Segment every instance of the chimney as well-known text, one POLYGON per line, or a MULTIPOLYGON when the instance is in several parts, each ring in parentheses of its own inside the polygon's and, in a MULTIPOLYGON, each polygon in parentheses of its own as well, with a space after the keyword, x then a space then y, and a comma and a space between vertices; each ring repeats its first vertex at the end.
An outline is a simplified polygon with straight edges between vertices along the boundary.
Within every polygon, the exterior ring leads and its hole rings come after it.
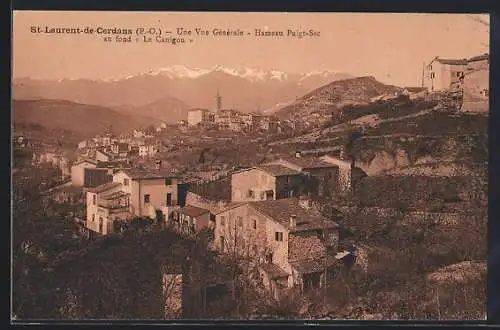
POLYGON ((294 229, 296 226, 296 215, 294 214, 292 215, 290 215, 290 221, 289 225, 290 229, 294 229))
POLYGON ((161 168, 161 160, 156 160, 155 164, 155 168, 156 170, 160 170, 161 168))
POLYGON ((297 158, 301 158, 301 151, 296 151, 295 154, 296 159, 297 158))

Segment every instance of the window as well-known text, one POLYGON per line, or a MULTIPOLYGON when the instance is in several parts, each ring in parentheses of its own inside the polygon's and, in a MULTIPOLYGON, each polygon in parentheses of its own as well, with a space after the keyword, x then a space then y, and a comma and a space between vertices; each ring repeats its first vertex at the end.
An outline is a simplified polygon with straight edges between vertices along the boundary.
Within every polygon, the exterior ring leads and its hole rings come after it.
POLYGON ((150 203, 150 196, 149 194, 145 194, 144 197, 144 203, 150 203))
POLYGON ((283 241, 283 233, 281 232, 275 232, 275 240, 277 241, 281 241, 279 242, 283 241))
POLYGON ((430 78, 433 79, 435 78, 435 73, 433 72, 431 72, 430 78))
POLYGON ((221 225, 224 226, 225 224, 225 216, 221 216, 220 221, 221 225))
POLYGON ((92 222, 95 222, 95 214, 92 214, 92 222))
POLYGON ((242 228, 243 226, 243 218, 241 217, 237 217, 238 221, 238 226, 242 228))
POLYGON ((255 195, 253 190, 248 190, 247 195, 248 198, 254 198, 255 195))
POLYGON ((257 227, 257 220, 255 219, 253 219, 253 229, 256 229, 257 227))
POLYGON ((221 250, 224 251, 225 249, 225 240, 224 236, 220 236, 220 238, 221 250))
POLYGON ((213 214, 210 214, 210 220, 215 222, 216 218, 217 217, 213 214))
POLYGON ((170 178, 166 178, 165 181, 165 185, 167 186, 172 185, 172 179, 170 178))
POLYGON ((124 178, 123 182, 124 186, 129 186, 129 179, 128 178, 124 178))
POLYGON ((93 198, 93 205, 96 205, 96 196, 94 193, 93 198))

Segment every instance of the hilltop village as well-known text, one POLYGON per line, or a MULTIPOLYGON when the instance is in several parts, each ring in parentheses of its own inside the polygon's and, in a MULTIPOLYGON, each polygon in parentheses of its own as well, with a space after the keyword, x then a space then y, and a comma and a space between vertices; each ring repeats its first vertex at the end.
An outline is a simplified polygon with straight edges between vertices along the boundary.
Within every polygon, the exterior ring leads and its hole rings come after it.
MULTIPOLYGON (((17 190, 17 215, 40 195, 44 217, 64 218, 79 243, 63 250, 49 262, 46 255, 57 248, 40 249, 33 253, 50 273, 95 263, 101 254, 109 266, 145 252, 143 266, 120 266, 120 272, 151 272, 161 279, 150 286, 164 319, 194 318, 200 315, 251 318, 279 317, 312 318, 408 318, 445 313, 441 306, 463 298, 455 288, 435 306, 434 289, 449 282, 444 274, 464 271, 470 274, 484 266, 486 248, 476 246, 484 240, 487 202, 487 150, 485 146, 487 126, 489 58, 487 54, 467 59, 432 59, 423 67, 421 87, 399 87, 383 85, 370 76, 338 81, 307 94, 274 114, 252 113, 224 108, 222 92, 214 97, 214 109, 192 109, 175 125, 159 122, 155 127, 137 128, 127 133, 114 133, 112 128, 67 147, 63 138, 50 145, 15 131, 13 178, 17 190), (421 308, 403 307, 404 288, 412 291, 421 308), (216 301, 228 302, 221 308, 216 301), (415 292, 425 286, 419 297, 415 292)), ((63 288, 72 291, 56 302, 61 318, 85 317, 81 309, 86 303, 86 286, 63 288)), ((97 273, 89 273, 97 296, 117 284, 98 284, 97 273)), ((469 303, 477 306, 482 290, 476 288, 469 303)), ((130 313, 139 317, 146 315, 146 304, 130 313)), ((462 311, 449 310, 448 318, 463 316, 462 311)), ((35 245, 23 239, 26 252, 35 245)), ((118 317, 119 311, 101 317, 118 317)), ((94 266, 83 266, 85 272, 94 266)))

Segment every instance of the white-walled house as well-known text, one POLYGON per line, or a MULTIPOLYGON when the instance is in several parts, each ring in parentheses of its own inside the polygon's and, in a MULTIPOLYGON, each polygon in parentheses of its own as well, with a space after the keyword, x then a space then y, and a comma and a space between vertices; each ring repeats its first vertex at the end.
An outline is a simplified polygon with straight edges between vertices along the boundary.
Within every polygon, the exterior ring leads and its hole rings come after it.
POLYGON ((72 186, 79 187, 80 187, 84 186, 85 168, 95 168, 97 167, 97 163, 91 160, 81 160, 81 161, 74 163, 71 167, 71 178, 72 186))
POLYGON ((146 135, 143 131, 134 129, 133 133, 133 137, 136 138, 142 138, 146 136, 146 135))
POLYGON ((188 111, 188 116, 187 118, 188 126, 205 126, 211 124, 214 120, 214 116, 209 110, 205 109, 193 109, 188 111))
POLYGON ((159 149, 157 146, 149 144, 145 145, 143 145, 139 146, 139 156, 144 157, 152 156, 156 154, 159 150, 159 149))
POLYGON ((443 59, 436 57, 425 66, 424 81, 424 86, 431 92, 449 90, 452 85, 459 82, 463 78, 468 62, 466 59, 443 59))
POLYGON ((159 172, 149 172, 141 170, 131 169, 125 169, 119 171, 113 175, 113 181, 89 190, 87 193, 87 227, 92 230, 104 234, 108 234, 112 231, 113 225, 113 221, 120 219, 126 220, 135 217, 149 217, 155 220, 160 211, 166 216, 170 209, 175 208, 178 204, 178 178, 170 174, 163 174, 159 172))

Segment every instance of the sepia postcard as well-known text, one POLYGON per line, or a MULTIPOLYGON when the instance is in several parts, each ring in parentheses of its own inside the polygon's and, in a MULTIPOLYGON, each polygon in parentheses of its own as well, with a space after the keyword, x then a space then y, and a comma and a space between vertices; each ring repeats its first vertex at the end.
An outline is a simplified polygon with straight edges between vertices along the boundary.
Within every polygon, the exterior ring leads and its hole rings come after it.
POLYGON ((174 320, 486 320, 486 277, 488 201, 489 23, 488 14, 331 13, 13 11, 12 116, 12 323, 34 320, 151 320, 167 322, 174 320))

